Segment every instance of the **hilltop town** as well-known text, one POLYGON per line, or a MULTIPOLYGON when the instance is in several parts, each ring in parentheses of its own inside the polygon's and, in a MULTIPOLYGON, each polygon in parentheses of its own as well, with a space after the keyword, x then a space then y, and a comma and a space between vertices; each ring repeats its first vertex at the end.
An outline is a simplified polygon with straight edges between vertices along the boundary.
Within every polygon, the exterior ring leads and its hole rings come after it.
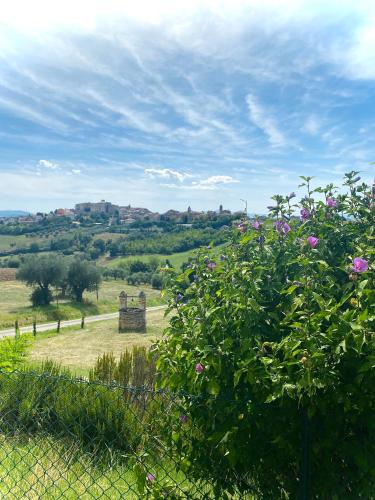
POLYGON ((171 221, 179 223, 188 223, 205 218, 214 217, 218 215, 225 216, 237 215, 224 208, 221 204, 218 210, 203 212, 205 211, 193 211, 189 205, 186 211, 180 211, 171 209, 164 213, 153 212, 147 208, 127 206, 123 206, 117 205, 105 200, 98 202, 85 202, 77 203, 74 208, 58 208, 48 213, 38 212, 34 214, 21 215, 17 216, 0 217, 0 222, 4 224, 31 224, 46 219, 52 219, 62 217, 66 217, 74 221, 79 225, 82 220, 98 216, 104 219, 116 219, 119 224, 131 224, 137 221, 148 221, 152 222, 165 221, 171 221))

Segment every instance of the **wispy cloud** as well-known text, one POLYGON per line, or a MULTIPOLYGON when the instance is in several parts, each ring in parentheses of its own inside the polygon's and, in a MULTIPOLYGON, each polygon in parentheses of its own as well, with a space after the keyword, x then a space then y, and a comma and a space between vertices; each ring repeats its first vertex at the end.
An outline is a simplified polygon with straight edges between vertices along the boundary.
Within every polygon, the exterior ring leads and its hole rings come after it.
POLYGON ((211 176, 206 179, 201 180, 197 182, 192 182, 192 188, 197 189, 203 189, 203 190, 207 189, 211 190, 215 189, 220 185, 224 185, 229 184, 238 183, 239 181, 231 176, 227 175, 218 175, 214 176, 211 176))
POLYGON ((267 137, 271 145, 275 147, 286 146, 286 139, 281 131, 278 127, 275 121, 270 115, 270 111, 265 109, 259 102, 252 93, 246 96, 246 101, 248 106, 250 118, 253 123, 257 127, 262 130, 267 137))
POLYGON ((321 124, 319 120, 316 116, 312 115, 307 119, 302 128, 302 130, 306 132, 311 135, 316 135, 320 129, 321 128, 321 124))
MULTIPOLYGON (((103 198, 119 196, 118 185, 132 185, 132 194, 138 193, 145 204, 161 209, 170 203, 188 206, 187 199, 207 209, 221 194, 236 207, 239 199, 246 198, 261 206, 266 205, 265 198, 276 191, 275 181, 288 192, 294 188, 293 178, 311 172, 325 180, 337 165, 369 172, 366 165, 375 158, 372 110, 375 78, 374 35, 375 3, 370 1, 336 0, 329 2, 263 0, 219 0, 146 1, 90 0, 57 2, 13 0, 0 9, 0 173, 16 172, 23 194, 20 204, 29 196, 29 176, 38 188, 39 199, 33 197, 33 206, 45 203, 52 209, 55 202, 44 189, 46 177, 60 183, 66 197, 75 201, 90 194, 103 198)), ((6 188, 0 187, 0 203, 5 203, 6 188)))

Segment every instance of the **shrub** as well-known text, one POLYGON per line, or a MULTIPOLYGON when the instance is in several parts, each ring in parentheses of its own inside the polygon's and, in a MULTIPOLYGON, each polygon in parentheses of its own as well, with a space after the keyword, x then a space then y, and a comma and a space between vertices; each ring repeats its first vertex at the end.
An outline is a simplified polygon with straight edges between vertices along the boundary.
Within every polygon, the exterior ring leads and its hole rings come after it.
POLYGON ((371 498, 375 487, 375 428, 373 424, 375 393, 375 360, 374 219, 375 191, 365 184, 358 185, 357 172, 352 172, 345 177, 346 194, 337 194, 333 185, 312 190, 310 178, 302 178, 308 194, 297 204, 293 204, 294 194, 275 197, 267 221, 244 219, 233 234, 232 241, 220 257, 202 251, 186 271, 176 279, 170 290, 170 311, 177 310, 163 339, 156 347, 161 386, 201 396, 201 404, 191 404, 188 417, 199 430, 185 439, 177 434, 173 445, 189 464, 191 474, 199 479, 210 477, 218 497, 236 487, 262 498, 297 497, 300 492, 301 477, 302 435, 305 431, 305 450, 311 449, 311 498, 371 498), (307 438, 310 429, 312 437, 311 443, 307 438))
POLYGON ((6 337, 0 340, 0 369, 4 369, 9 370, 14 369, 18 367, 24 362, 31 339, 31 337, 27 335, 18 335, 14 338, 6 337))
POLYGON ((121 355, 117 362, 112 353, 106 353, 98 357, 97 361, 94 367, 90 372, 90 380, 99 380, 103 382, 115 382, 123 386, 131 385, 137 387, 146 386, 153 387, 155 382, 156 369, 155 364, 156 359, 155 355, 150 356, 148 349, 145 347, 133 346, 131 350, 125 350, 121 355))
POLYGON ((152 275, 151 284, 152 288, 159 290, 161 290, 163 287, 163 277, 162 275, 158 273, 159 274, 154 274, 152 275))
POLYGON ((0 373, 0 408, 2 432, 13 432, 17 430, 29 434, 41 432, 61 437, 74 438, 76 443, 90 451, 96 452, 111 449, 126 452, 136 449, 140 442, 142 434, 142 419, 136 415, 137 406, 129 407, 130 397, 126 402, 122 389, 98 384, 92 384, 72 378, 68 371, 61 372, 60 368, 52 363, 46 363, 39 373, 24 371, 7 374, 0 373))

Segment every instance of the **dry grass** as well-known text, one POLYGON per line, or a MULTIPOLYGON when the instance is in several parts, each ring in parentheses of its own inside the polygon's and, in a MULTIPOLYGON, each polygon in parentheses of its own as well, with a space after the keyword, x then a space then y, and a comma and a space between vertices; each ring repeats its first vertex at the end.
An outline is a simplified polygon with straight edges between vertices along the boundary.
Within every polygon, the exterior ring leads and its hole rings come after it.
POLYGON ((16 273, 17 269, 11 268, 0 268, 0 281, 14 281, 16 278, 16 273))
POLYGON ((121 353, 135 345, 149 347, 162 333, 167 324, 167 320, 164 316, 164 310, 157 310, 147 312, 147 333, 118 333, 118 320, 103 321, 89 324, 82 330, 78 327, 61 330, 60 334, 51 333, 39 334, 32 348, 29 358, 31 363, 40 363, 49 359, 69 368, 76 373, 81 374, 87 372, 95 363, 98 357, 104 353, 112 352, 117 360, 121 353))

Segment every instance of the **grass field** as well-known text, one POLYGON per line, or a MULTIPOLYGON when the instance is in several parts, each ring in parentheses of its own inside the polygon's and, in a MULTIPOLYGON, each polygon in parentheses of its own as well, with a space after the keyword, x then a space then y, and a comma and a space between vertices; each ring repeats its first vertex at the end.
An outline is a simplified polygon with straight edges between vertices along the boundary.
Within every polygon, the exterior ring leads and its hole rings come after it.
POLYGON ((89 371, 94 365, 98 357, 104 353, 113 352, 115 357, 119 358, 121 353, 135 345, 149 347, 162 333, 167 324, 167 320, 164 316, 164 310, 147 311, 147 333, 118 333, 118 320, 103 321, 87 324, 84 329, 74 327, 61 329, 60 333, 48 332, 37 334, 36 339, 32 345, 28 360, 30 364, 39 364, 47 360, 52 360, 68 368, 77 375, 87 375, 89 371))
POLYGON ((36 243, 44 246, 48 243, 49 239, 47 238, 42 238, 39 236, 34 236, 26 237, 26 235, 19 235, 15 236, 11 235, 0 235, 0 251, 9 251, 16 248, 28 248, 32 243, 36 243))
POLYGON ((138 295, 141 289, 145 291, 147 298, 147 305, 152 306, 162 304, 163 300, 159 291, 155 290, 148 286, 135 287, 126 284, 126 282, 121 280, 113 280, 109 281, 104 281, 99 291, 99 300, 96 299, 96 292, 85 293, 84 298, 84 303, 80 304, 65 302, 60 303, 58 307, 55 303, 47 307, 32 308, 29 299, 32 290, 19 281, 0 282, 0 329, 4 329, 12 326, 17 318, 20 326, 25 325, 29 325, 33 322, 34 318, 39 322, 45 322, 57 320, 59 314, 62 319, 70 319, 79 318, 83 314, 87 316, 111 312, 118 310, 118 296, 123 289, 130 295, 138 295))

